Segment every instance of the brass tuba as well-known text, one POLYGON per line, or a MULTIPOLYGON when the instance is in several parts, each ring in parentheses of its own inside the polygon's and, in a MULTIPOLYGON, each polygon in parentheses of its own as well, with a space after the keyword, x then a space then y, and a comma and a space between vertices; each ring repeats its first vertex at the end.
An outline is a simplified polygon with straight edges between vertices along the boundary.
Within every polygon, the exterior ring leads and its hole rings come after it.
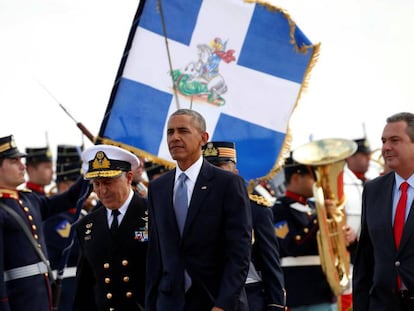
POLYGON ((351 140, 339 139, 322 139, 305 144, 293 151, 292 155, 295 161, 305 165, 309 165, 315 167, 316 179, 313 190, 319 227, 317 235, 318 247, 322 269, 332 290, 335 295, 339 295, 350 286, 350 259, 344 234, 343 229, 346 223, 345 204, 345 197, 343 189, 343 171, 345 164, 345 159, 354 153, 357 148, 357 144, 351 140), (332 199, 336 208, 328 214, 325 206, 325 199, 332 199))

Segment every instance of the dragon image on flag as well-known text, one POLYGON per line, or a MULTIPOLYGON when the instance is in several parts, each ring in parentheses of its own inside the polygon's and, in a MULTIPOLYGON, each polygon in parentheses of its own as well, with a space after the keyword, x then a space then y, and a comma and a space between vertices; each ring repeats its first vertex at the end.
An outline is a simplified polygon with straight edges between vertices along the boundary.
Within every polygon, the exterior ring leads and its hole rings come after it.
POLYGON ((319 44, 312 44, 283 9, 262 1, 224 0, 141 0, 133 22, 106 112, 100 128, 98 142, 119 145, 151 161, 171 167, 175 165, 169 154, 166 139, 166 124, 170 114, 180 108, 194 109, 205 117, 211 141, 234 141, 236 143, 239 173, 247 180, 270 178, 279 170, 282 152, 289 149, 289 120, 309 79, 309 75, 319 55, 319 44))

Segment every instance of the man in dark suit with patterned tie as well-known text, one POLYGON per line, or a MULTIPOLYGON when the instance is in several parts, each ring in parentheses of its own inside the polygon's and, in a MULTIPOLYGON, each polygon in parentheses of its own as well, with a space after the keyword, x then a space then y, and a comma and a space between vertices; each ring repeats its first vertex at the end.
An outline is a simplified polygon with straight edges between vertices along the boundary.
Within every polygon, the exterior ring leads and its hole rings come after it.
POLYGON ((353 311, 405 311, 414 310, 414 213, 413 208, 414 188, 414 113, 402 112, 389 117, 382 133, 382 152, 386 165, 394 171, 367 182, 364 187, 362 202, 362 221, 361 232, 354 265, 353 276, 353 311))
POLYGON ((171 157, 177 161, 176 169, 169 171, 150 183, 148 191, 150 232, 147 266, 147 290, 146 310, 157 311, 173 310, 178 311, 186 310, 190 311, 248 310, 247 305, 240 302, 245 298, 244 287, 249 265, 252 226, 249 200, 243 179, 235 174, 213 166, 202 158, 202 146, 209 141, 204 118, 195 110, 179 109, 169 117, 167 128, 167 142, 171 157), (180 210, 172 202, 182 203, 179 187, 186 187, 187 210, 180 210), (184 178, 179 178, 180 174, 185 174, 184 178))
POLYGON ((148 237, 147 230, 147 212, 146 201, 132 190, 131 184, 133 177, 133 171, 138 167, 138 158, 130 152, 118 147, 107 145, 96 145, 85 150, 82 155, 83 163, 89 164, 85 173, 85 179, 90 179, 101 206, 81 219, 75 226, 77 239, 80 247, 80 258, 77 268, 77 285, 73 310, 79 311, 102 310, 121 310, 136 311, 143 310, 145 298, 145 275, 147 244, 148 237))

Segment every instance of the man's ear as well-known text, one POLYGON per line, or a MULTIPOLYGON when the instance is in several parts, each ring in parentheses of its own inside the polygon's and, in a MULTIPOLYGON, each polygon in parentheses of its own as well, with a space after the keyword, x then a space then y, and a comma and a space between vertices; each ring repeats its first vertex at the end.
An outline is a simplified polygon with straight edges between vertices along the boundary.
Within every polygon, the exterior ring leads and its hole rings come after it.
POLYGON ((203 146, 208 142, 209 138, 209 134, 207 132, 203 132, 202 134, 201 132, 202 142, 202 146, 203 146))

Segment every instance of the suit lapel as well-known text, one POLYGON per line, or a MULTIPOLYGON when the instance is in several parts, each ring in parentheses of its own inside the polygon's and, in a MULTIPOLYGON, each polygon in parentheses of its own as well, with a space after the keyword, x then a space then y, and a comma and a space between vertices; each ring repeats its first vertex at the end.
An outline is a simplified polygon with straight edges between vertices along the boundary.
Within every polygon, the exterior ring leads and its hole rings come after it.
POLYGON ((380 204, 384 204, 384 208, 379 208, 377 212, 384 211, 384 215, 379 216, 379 214, 376 215, 383 218, 386 222, 385 227, 386 232, 385 232, 384 236, 387 240, 387 243, 391 244, 393 250, 395 248, 394 235, 393 231, 392 214, 392 208, 393 204, 392 195, 393 191, 394 175, 390 173, 389 178, 385 179, 383 184, 381 184, 377 190, 378 195, 380 204), (390 192, 383 191, 383 189, 391 189, 390 192))
POLYGON ((190 202, 186 220, 183 232, 183 238, 190 229, 193 222, 200 210, 204 205, 205 199, 208 194, 211 190, 213 173, 212 175, 211 165, 204 160, 199 174, 196 181, 190 202))

